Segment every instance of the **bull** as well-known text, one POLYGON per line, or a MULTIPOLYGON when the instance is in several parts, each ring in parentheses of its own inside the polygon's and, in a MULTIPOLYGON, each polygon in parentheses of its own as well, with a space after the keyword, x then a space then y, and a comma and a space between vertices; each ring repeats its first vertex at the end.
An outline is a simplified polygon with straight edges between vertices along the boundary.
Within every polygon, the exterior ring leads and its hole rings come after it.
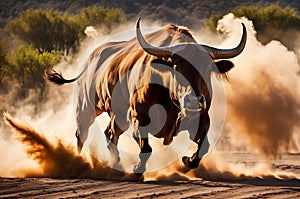
POLYGON ((211 105, 212 96, 211 75, 213 73, 225 76, 230 69, 234 67, 233 63, 227 59, 232 58, 240 54, 245 46, 247 37, 246 26, 242 24, 243 31, 240 43, 233 49, 219 49, 197 43, 187 28, 171 24, 167 25, 156 31, 149 34, 144 37, 140 30, 140 17, 136 25, 136 37, 128 41, 106 43, 96 48, 90 55, 80 74, 72 79, 65 79, 62 74, 52 70, 46 72, 46 78, 50 81, 60 85, 77 81, 77 91, 73 94, 77 97, 76 107, 77 127, 76 134, 78 151, 80 152, 87 137, 89 128, 97 116, 105 112, 110 116, 110 121, 104 133, 107 140, 107 146, 116 163, 120 160, 117 146, 120 135, 132 125, 133 129, 133 137, 140 147, 139 163, 134 168, 134 173, 143 174, 146 170, 146 164, 151 154, 152 150, 148 139, 149 133, 158 138, 162 138, 164 146, 170 144, 172 140, 180 131, 185 130, 189 132, 191 140, 197 144, 197 151, 190 157, 186 156, 182 157, 183 164, 191 169, 198 167, 201 159, 208 151, 209 143, 206 137, 210 124, 209 110, 211 105), (154 117, 150 119, 149 110, 156 104, 161 105, 166 112, 154 111, 154 117), (165 121, 159 129, 155 124, 150 129, 149 124, 161 121, 165 121))

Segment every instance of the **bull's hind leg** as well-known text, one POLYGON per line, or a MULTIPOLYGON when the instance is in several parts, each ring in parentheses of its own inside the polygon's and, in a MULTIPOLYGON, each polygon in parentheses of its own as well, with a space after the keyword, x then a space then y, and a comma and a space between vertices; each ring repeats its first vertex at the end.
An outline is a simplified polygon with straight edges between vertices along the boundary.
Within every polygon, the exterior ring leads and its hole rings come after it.
POLYGON ((134 129, 133 136, 137 143, 139 144, 140 150, 139 158, 140 158, 139 162, 134 168, 134 172, 138 175, 142 175, 146 170, 146 164, 151 155, 152 151, 152 149, 150 145, 149 146, 148 133, 143 129, 139 128, 139 123, 137 119, 135 119, 134 122, 134 129))
POLYGON ((78 100, 76 111, 77 129, 75 134, 77 139, 77 149, 79 153, 80 153, 86 140, 88 136, 88 130, 95 120, 96 117, 104 111, 102 111, 96 110, 92 104, 83 106, 80 100, 78 100))
POLYGON ((201 116, 201 117, 199 125, 198 130, 195 137, 194 136, 193 141, 198 145, 197 147, 197 151, 192 155, 194 156, 190 157, 184 156, 182 159, 183 163, 188 167, 192 169, 198 167, 201 159, 203 158, 203 156, 207 154, 210 146, 208 141, 207 134, 210 124, 210 119, 208 114, 201 116))
MULTIPOLYGON (((84 143, 86 140, 88 136, 88 130, 89 128, 93 123, 96 117, 95 114, 90 114, 92 115, 86 115, 85 119, 82 119, 78 118, 77 121, 77 129, 75 134, 77 139, 77 149, 79 153, 81 152, 83 147, 84 143)), ((85 117, 81 115, 80 118, 85 117)))

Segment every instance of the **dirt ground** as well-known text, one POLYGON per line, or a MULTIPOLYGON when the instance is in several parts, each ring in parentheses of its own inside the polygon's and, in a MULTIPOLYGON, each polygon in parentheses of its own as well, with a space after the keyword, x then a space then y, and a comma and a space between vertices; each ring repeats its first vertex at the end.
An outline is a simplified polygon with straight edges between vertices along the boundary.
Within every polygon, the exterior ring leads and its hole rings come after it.
MULTIPOLYGON (((244 178, 211 180, 207 179, 201 179, 181 181, 148 181, 144 182, 130 181, 114 181, 86 179, 64 179, 42 178, 0 178, 0 198, 300 198, 300 181, 298 177, 292 178, 269 177, 259 178, 260 177, 250 178, 244 178)), ((300 153, 286 153, 279 158, 272 166, 274 170, 281 172, 287 172, 299 177, 300 171, 300 153)), ((253 164, 253 159, 251 154, 236 152, 224 152, 223 156, 231 163, 240 163, 253 164)))

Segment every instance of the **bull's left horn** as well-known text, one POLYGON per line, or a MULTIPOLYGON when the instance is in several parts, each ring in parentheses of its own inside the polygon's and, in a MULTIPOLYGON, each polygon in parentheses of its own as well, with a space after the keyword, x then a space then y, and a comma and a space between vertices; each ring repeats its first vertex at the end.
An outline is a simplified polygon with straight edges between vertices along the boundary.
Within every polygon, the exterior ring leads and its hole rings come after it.
POLYGON ((238 46, 232 49, 219 49, 212 47, 204 45, 200 45, 200 47, 203 47, 210 55, 213 59, 225 59, 232 58, 238 55, 243 51, 246 44, 247 37, 247 33, 245 25, 242 22, 243 32, 242 37, 238 46))
POLYGON ((138 18, 136 26, 136 32, 138 41, 140 45, 143 49, 143 50, 152 55, 159 57, 170 57, 171 55, 171 51, 170 47, 156 47, 149 44, 144 38, 140 30, 140 22, 141 18, 138 18))

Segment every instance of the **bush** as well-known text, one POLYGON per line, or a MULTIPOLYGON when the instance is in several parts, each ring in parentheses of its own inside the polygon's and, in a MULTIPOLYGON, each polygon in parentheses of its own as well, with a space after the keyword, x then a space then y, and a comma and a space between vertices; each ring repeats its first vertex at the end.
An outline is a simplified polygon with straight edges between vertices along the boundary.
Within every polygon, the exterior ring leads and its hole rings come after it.
POLYGON ((21 46, 16 49, 16 51, 10 56, 9 60, 10 66, 8 72, 11 77, 19 84, 21 88, 35 88, 33 89, 39 88, 42 93, 45 88, 45 82, 43 78, 44 71, 52 67, 59 62, 60 58, 60 53, 56 51, 39 53, 38 51, 31 46, 27 47, 25 46, 21 46))

